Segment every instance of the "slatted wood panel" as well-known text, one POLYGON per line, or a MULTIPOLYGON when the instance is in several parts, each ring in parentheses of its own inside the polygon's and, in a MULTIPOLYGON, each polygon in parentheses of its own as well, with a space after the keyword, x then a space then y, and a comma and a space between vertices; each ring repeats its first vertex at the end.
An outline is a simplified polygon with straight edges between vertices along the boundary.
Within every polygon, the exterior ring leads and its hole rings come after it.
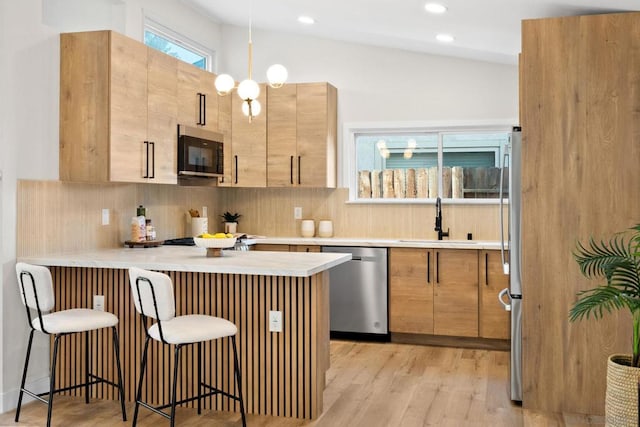
MULTIPOLYGON (((166 272, 174 280, 177 315, 197 313, 214 315, 228 319, 238 326, 237 342, 240 358, 243 390, 248 413, 314 419, 321 413, 325 371, 329 367, 328 329, 328 276, 323 273, 307 278, 273 277, 180 272, 166 272), (284 333, 268 333, 268 310, 283 311, 284 333)), ((52 267, 56 298, 56 310, 78 307, 91 307, 93 294, 105 294, 105 310, 119 316, 119 334, 126 400, 134 401, 144 337, 140 316, 135 311, 126 270, 85 268, 52 267)), ((158 404, 169 401, 174 348, 152 340, 149 349, 149 360, 143 384, 143 399, 158 404)), ((208 384, 236 394, 233 372, 233 355, 229 339, 207 342, 203 348, 203 373, 208 384)), ((69 385, 84 378, 84 340, 82 336, 64 338, 59 355, 58 386, 69 385)), ((92 334, 90 349, 94 374, 116 381, 111 332, 98 331, 92 334)), ((196 394, 196 384, 193 380, 197 363, 196 347, 184 347, 181 356, 181 371, 178 387, 178 400, 196 394)), ((237 403, 221 397, 208 397, 203 407, 214 410, 239 411, 237 403)), ((110 399, 118 398, 111 386, 100 385, 93 388, 92 397, 110 399)), ((84 391, 78 389, 68 394, 83 395, 84 391)))

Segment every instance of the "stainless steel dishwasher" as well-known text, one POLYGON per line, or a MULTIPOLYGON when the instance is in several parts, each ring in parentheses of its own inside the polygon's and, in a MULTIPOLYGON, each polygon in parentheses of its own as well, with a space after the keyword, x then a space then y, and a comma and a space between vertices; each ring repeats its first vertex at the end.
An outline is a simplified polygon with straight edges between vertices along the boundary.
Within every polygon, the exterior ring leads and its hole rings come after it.
POLYGON ((330 269, 330 326, 331 336, 335 338, 360 338, 385 341, 389 340, 388 323, 387 248, 324 246, 322 252, 352 253, 352 260, 330 269))

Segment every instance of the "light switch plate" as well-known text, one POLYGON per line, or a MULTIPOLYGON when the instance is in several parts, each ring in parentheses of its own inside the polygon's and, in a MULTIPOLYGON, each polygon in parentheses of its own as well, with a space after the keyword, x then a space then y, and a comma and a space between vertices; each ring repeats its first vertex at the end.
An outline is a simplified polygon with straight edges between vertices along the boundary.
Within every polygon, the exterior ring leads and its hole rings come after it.
POLYGON ((94 295, 93 298, 93 309, 96 310, 100 311, 104 311, 104 295, 94 295))
POLYGON ((269 331, 272 332, 282 332, 282 312, 280 311, 269 311, 269 331))
POLYGON ((109 209, 103 208, 102 211, 102 219, 101 221, 102 225, 109 225, 110 223, 110 213, 109 209))
POLYGON ((294 207, 294 219, 302 219, 302 207, 294 207))

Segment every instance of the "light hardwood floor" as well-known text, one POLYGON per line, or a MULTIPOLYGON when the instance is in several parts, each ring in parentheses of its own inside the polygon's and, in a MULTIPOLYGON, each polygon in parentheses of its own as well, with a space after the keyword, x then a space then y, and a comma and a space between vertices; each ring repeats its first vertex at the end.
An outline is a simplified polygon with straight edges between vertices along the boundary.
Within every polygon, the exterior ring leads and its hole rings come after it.
MULTIPOLYGON (((424 346, 333 341, 331 345, 331 367, 327 374, 327 388, 324 395, 325 409, 319 420, 310 421, 254 415, 248 415, 248 426, 281 427, 315 427, 360 426, 365 427, 462 426, 604 426, 603 417, 566 414, 538 413, 526 410, 510 402, 507 391, 509 353, 505 352, 424 346)), ((121 421, 118 403, 111 401, 92 401, 88 407, 82 399, 59 396, 55 398, 52 425, 57 426, 120 426, 131 425, 121 421)), ((208 412, 198 416, 193 409, 178 409, 177 424, 181 426, 240 426, 240 418, 237 414, 208 412)), ((0 426, 43 426, 46 418, 46 406, 36 402, 23 407, 20 423, 13 423, 14 411, 0 415, 0 426)), ((141 408, 138 425, 142 427, 162 426, 169 422, 141 408)), ((128 405, 128 416, 132 417, 133 407, 128 405)))

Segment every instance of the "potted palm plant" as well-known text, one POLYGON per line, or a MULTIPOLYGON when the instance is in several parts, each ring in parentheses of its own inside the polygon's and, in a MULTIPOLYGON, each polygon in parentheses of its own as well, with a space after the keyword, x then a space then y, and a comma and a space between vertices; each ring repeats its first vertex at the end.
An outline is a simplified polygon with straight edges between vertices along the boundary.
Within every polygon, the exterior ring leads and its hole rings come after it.
POLYGON ((590 279, 606 279, 605 283, 578 293, 578 298, 571 308, 569 314, 570 321, 574 321, 592 316, 597 319, 602 318, 605 314, 621 309, 628 309, 632 315, 633 335, 631 355, 610 355, 607 367, 607 386, 605 408, 606 426, 638 426, 638 397, 640 374, 640 223, 626 232, 614 234, 607 242, 602 241, 598 242, 591 238, 587 244, 578 243, 574 256, 583 275, 590 279))
POLYGON ((238 213, 232 213, 228 211, 220 215, 223 219, 225 226, 225 233, 231 233, 233 234, 237 232, 237 226, 238 220, 242 215, 238 213))

